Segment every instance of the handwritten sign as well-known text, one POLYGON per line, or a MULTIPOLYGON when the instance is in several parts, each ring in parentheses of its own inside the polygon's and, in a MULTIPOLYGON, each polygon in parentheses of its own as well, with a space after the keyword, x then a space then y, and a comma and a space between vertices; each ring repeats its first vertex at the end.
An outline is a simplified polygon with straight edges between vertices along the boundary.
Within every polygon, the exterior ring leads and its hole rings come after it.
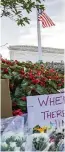
POLYGON ((37 125, 40 125, 41 127, 47 125, 45 126, 49 126, 51 124, 56 127, 58 127, 59 125, 59 127, 63 125, 64 121, 65 112, 64 110, 65 98, 64 93, 58 93, 60 94, 55 94, 43 95, 33 96, 29 96, 27 97, 27 101, 28 117, 28 124, 30 128, 32 128, 37 125))

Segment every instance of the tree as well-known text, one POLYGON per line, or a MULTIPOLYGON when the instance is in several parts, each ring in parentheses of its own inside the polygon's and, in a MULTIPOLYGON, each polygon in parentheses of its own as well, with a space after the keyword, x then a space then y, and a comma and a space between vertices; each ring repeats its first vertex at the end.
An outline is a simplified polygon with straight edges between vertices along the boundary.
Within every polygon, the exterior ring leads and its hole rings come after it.
POLYGON ((29 14, 32 10, 34 8, 39 8, 44 10, 44 5, 41 4, 41 0, 33 0, 35 1, 31 0, 1 0, 0 4, 1 2, 1 11, 2 9, 1 13, 1 17, 5 16, 11 18, 9 19, 14 19, 12 20, 16 21, 17 24, 22 26, 26 24, 27 22, 29 24, 30 19, 28 17, 24 16, 24 11, 25 11, 29 14))

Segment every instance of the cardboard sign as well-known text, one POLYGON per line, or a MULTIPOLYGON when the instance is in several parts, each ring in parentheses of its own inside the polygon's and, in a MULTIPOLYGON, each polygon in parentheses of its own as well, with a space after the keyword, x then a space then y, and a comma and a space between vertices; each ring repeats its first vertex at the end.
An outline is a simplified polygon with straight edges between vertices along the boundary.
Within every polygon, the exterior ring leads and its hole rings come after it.
POLYGON ((9 85, 9 80, 7 79, 2 79, 1 82, 1 111, 0 112, 1 116, 0 117, 3 118, 11 117, 12 115, 12 104, 10 96, 9 85))
POLYGON ((51 124, 55 127, 62 126, 64 123, 64 114, 65 116, 64 110, 64 106, 65 100, 64 93, 61 93, 57 94, 53 94, 45 95, 31 96, 27 97, 27 101, 28 117, 28 122, 29 128, 32 128, 36 126, 36 125, 40 125, 41 127, 44 126, 50 126, 51 124))

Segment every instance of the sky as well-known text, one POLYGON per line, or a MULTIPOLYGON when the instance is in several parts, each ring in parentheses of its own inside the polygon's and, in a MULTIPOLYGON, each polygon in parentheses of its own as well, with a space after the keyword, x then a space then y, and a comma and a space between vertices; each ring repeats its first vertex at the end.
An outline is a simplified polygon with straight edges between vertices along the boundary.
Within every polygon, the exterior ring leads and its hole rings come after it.
MULTIPOLYGON (((3 17, 1 20, 1 45, 5 45, 3 44, 7 43, 9 44, 4 47, 0 47, 0 52, 4 58, 5 57, 8 58, 9 56, 9 52, 7 48, 10 45, 33 45, 38 46, 37 39, 37 17, 36 10, 32 10, 32 13, 28 16, 30 19, 30 24, 25 26, 25 27, 16 26, 18 25, 13 21, 8 18, 3 17)), ((41 34, 41 45, 44 47, 49 47, 60 48, 64 48, 65 50, 65 45, 64 41, 65 37, 65 0, 45 0, 44 4, 45 4, 46 9, 45 11, 50 17, 54 22, 55 24, 55 26, 48 28, 43 28, 42 25, 40 26, 41 34)), ((28 15, 26 14, 25 14, 26 16, 28 15)))

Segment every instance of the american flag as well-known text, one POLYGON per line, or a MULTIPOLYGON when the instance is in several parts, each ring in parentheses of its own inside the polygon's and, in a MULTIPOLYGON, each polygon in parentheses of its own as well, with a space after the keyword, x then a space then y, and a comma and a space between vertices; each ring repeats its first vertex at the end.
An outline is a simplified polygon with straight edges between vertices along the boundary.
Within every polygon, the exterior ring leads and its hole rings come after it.
POLYGON ((38 12, 38 21, 41 21, 42 23, 43 28, 53 26, 55 26, 54 22, 50 19, 50 18, 43 10, 39 9, 38 12))

